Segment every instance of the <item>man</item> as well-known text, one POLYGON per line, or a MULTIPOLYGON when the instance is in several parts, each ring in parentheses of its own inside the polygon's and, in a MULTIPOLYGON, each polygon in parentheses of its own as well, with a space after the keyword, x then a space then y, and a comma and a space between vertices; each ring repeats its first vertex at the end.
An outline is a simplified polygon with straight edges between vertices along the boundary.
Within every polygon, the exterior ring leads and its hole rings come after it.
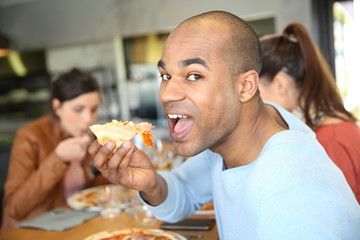
POLYGON ((165 45, 162 57, 158 64, 162 80, 159 96, 169 122, 170 131, 176 150, 179 154, 190 158, 179 168, 170 173, 159 174, 155 172, 148 157, 129 142, 125 142, 112 157, 111 153, 115 143, 109 142, 103 148, 95 141, 89 150, 95 156, 95 163, 101 173, 112 181, 140 191, 140 195, 160 220, 177 221, 191 214, 204 203, 213 200, 215 209, 220 239, 360 239, 360 208, 340 171, 327 156, 317 141, 312 131, 288 112, 280 108, 264 104, 259 96, 258 85, 258 73, 261 67, 259 44, 257 36, 247 23, 235 16, 226 12, 214 11, 195 16, 181 23, 170 35, 165 45))

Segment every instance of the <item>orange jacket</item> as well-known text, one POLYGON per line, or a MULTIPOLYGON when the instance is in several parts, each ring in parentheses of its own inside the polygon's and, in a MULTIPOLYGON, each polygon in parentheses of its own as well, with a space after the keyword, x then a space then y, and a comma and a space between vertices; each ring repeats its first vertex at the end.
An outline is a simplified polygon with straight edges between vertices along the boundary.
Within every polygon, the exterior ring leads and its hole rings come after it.
MULTIPOLYGON (((2 230, 13 227, 20 222, 40 215, 54 208, 67 205, 64 195, 63 179, 68 165, 55 154, 54 150, 58 143, 66 138, 60 129, 59 122, 49 114, 28 124, 17 131, 12 147, 7 178, 5 185, 5 194, 3 204, 3 215, 2 230)), ((86 179, 86 186, 92 185, 91 182, 94 178, 92 163, 90 156, 88 154, 82 164, 85 171, 86 179)))

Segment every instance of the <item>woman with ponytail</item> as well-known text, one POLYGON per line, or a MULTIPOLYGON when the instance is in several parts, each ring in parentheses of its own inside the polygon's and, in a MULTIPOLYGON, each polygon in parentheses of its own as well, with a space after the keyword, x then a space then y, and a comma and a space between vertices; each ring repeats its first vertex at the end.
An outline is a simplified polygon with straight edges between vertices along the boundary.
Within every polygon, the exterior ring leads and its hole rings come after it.
POLYGON ((359 203, 360 203, 360 129, 357 124, 356 119, 350 112, 346 110, 336 86, 335 80, 326 61, 304 27, 300 24, 296 23, 291 23, 284 28, 282 35, 270 35, 260 38, 262 55, 262 69, 260 73, 260 89, 261 95, 264 100, 272 101, 298 116, 310 127, 315 131, 318 140, 325 149, 327 153, 334 162, 343 172, 359 203))

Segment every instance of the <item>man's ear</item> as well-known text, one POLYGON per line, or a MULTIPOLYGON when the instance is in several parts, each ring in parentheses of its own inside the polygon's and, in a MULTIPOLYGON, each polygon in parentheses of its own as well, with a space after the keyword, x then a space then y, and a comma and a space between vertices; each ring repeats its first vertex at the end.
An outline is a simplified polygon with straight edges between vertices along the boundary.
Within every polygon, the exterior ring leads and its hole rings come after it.
POLYGON ((241 102, 245 102, 251 99, 254 95, 258 93, 258 91, 259 77, 257 72, 253 70, 251 70, 244 73, 240 74, 238 78, 237 85, 239 93, 239 99, 241 102))

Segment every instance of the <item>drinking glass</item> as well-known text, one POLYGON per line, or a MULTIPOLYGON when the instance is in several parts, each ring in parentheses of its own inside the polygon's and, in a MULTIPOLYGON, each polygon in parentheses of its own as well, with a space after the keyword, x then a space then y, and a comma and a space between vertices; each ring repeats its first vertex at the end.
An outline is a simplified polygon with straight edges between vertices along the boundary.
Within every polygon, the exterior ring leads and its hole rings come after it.
POLYGON ((151 212, 145 204, 141 203, 138 203, 132 206, 132 207, 135 220, 138 224, 145 227, 152 226, 156 224, 158 220, 153 216, 151 212))
POLYGON ((111 218, 117 217, 121 212, 123 210, 127 207, 128 201, 127 189, 125 187, 118 185, 107 185, 106 184, 104 192, 103 190, 99 198, 102 206, 101 209, 100 213, 102 217, 106 219, 111 218))
POLYGON ((158 220, 154 217, 146 205, 141 201, 137 191, 130 189, 128 189, 128 204, 126 210, 125 208, 125 213, 129 215, 134 217, 135 221, 141 226, 148 227, 146 226, 151 226, 156 224, 158 220))
POLYGON ((127 204, 128 202, 126 209, 125 208, 125 213, 131 216, 134 216, 133 206, 134 206, 141 203, 141 201, 139 197, 138 196, 137 191, 132 189, 128 189, 128 199, 127 204))

